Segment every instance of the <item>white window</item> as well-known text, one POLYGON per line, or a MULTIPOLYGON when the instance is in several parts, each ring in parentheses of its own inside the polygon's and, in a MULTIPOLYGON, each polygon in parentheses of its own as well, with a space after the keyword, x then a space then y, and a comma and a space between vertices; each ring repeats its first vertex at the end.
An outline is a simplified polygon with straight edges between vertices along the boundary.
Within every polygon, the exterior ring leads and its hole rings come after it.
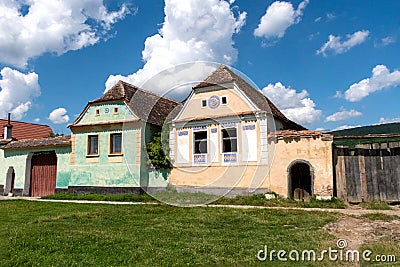
POLYGON ((194 154, 206 154, 207 152, 207 131, 197 131, 193 133, 194 137, 194 154))
POLYGON ((237 129, 235 128, 226 128, 221 130, 222 134, 222 152, 225 153, 233 152, 237 152, 237 129))

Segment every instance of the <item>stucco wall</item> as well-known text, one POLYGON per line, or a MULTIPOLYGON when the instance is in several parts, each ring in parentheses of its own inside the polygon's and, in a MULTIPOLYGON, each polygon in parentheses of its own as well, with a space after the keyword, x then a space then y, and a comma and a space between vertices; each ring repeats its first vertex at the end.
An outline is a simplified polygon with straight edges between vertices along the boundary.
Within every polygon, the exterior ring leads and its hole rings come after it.
POLYGON ((122 102, 116 102, 114 103, 96 104, 89 106, 86 112, 80 120, 78 124, 99 123, 105 122, 105 123, 113 121, 121 121, 125 119, 132 119, 135 117, 131 113, 127 106, 122 102), (118 108, 118 112, 114 114, 114 108, 118 108), (97 108, 100 111, 98 116, 96 112, 97 108))
POLYGON ((57 158, 57 187, 59 182, 69 180, 71 176, 70 165, 70 157, 71 147, 67 146, 63 147, 45 148, 35 148, 20 150, 0 150, 1 163, 0 166, 0 184, 6 185, 6 176, 8 168, 11 166, 14 168, 15 174, 15 181, 14 188, 23 189, 25 181, 26 161, 29 153, 36 153, 48 151, 55 151, 57 158))
POLYGON ((220 90, 205 92, 197 92, 190 98, 188 103, 184 104, 189 108, 184 109, 182 113, 178 120, 181 120, 199 117, 212 117, 228 115, 237 114, 253 110, 251 107, 236 90, 232 89, 224 89, 220 90), (217 96, 221 99, 222 96, 226 96, 228 102, 225 104, 220 103, 218 107, 214 108, 210 108, 208 104, 211 96, 217 96), (207 100, 207 107, 202 107, 202 100, 207 100))
POLYGON ((280 140, 275 143, 275 153, 270 172, 266 184, 273 191, 283 196, 288 196, 288 167, 297 160, 300 161, 302 160, 310 163, 314 171, 314 186, 313 190, 315 195, 328 195, 332 196, 333 192, 333 175, 332 152, 332 141, 327 140, 325 141, 320 138, 315 139, 302 137, 301 139, 288 141, 280 140))
POLYGON ((131 129, 111 129, 113 130, 100 129, 87 132, 81 132, 73 134, 74 159, 71 165, 71 179, 68 184, 64 184, 64 186, 139 186, 140 168, 140 159, 137 155, 141 148, 140 141, 140 124, 138 127, 131 129), (110 154, 110 135, 114 133, 122 133, 122 155, 114 155, 110 154), (88 135, 98 134, 99 152, 97 156, 87 156, 87 149, 88 135))
POLYGON ((267 165, 247 166, 228 166, 224 167, 210 166, 184 167, 174 168, 169 177, 171 184, 179 186, 223 187, 247 188, 251 191, 257 188, 267 189, 275 192, 284 197, 288 197, 288 169, 289 165, 297 160, 306 161, 310 163, 314 171, 313 193, 317 195, 327 195, 331 196, 333 192, 332 148, 332 141, 328 140, 324 141, 320 138, 315 139, 311 138, 302 138, 297 141, 293 140, 290 142, 282 140, 277 141, 274 145, 275 153, 271 167, 267 165))

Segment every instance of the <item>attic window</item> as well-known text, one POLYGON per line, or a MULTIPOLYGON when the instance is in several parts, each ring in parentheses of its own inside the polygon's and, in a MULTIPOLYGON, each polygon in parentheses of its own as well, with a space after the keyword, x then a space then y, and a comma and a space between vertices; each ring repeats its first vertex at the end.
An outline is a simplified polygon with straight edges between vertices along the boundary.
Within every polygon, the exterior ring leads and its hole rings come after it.
POLYGON ((114 107, 114 114, 118 114, 118 111, 119 113, 118 107, 114 107))
POLYGON ((226 105, 228 100, 227 101, 227 96, 222 96, 221 99, 221 104, 226 105))
POLYGON ((202 100, 202 107, 206 107, 207 105, 207 100, 203 99, 205 100, 202 100))
POLYGON ((95 114, 96 112, 96 116, 100 116, 100 109, 96 109, 95 114))

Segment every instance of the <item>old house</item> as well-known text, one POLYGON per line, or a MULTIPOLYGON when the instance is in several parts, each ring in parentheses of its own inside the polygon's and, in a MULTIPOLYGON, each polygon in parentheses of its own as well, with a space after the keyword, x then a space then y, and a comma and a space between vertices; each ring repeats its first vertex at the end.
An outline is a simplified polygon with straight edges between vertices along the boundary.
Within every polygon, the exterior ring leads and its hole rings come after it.
POLYGON ((170 124, 170 139, 171 157, 174 163, 174 167, 169 178, 170 183, 183 191, 200 191, 211 193, 252 194, 252 193, 273 191, 283 196, 293 197, 300 190, 300 195, 309 194, 332 195, 333 186, 332 175, 332 138, 313 131, 308 131, 302 126, 286 118, 267 97, 226 66, 221 65, 217 70, 193 88, 182 109, 170 124))
POLYGON ((222 65, 195 87, 183 104, 141 89, 121 81, 97 99, 89 102, 74 122, 68 126, 71 131, 71 137, 47 137, 53 133, 48 126, 10 121, 3 121, 5 126, 0 153, 0 171, 4 193, 40 196, 60 191, 114 193, 139 192, 141 188, 163 188, 169 183, 181 191, 202 191, 215 194, 250 194, 273 191, 283 196, 300 198, 309 195, 331 196, 333 191, 332 150, 332 136, 309 130, 285 117, 273 103, 247 81, 226 66, 222 65), (170 158, 174 166, 167 178, 148 164, 146 145, 153 135, 163 129, 169 129, 170 158))
POLYGON ((0 142, 1 147, 0 154, 0 188, 3 193, 13 195, 40 196, 50 194, 55 192, 56 182, 69 172, 69 160, 70 146, 69 137, 51 137, 53 132, 49 126, 15 121, 11 121, 9 116, 9 120, 0 120, 4 128, 4 133, 0 142))
POLYGON ((73 187, 77 190, 100 192, 128 192, 137 191, 139 187, 155 186, 159 183, 165 183, 165 179, 154 170, 149 169, 145 152, 146 144, 155 132, 159 132, 167 115, 173 112, 175 108, 179 108, 180 104, 172 100, 164 98, 124 82, 120 81, 101 97, 93 101, 89 102, 77 119, 69 127, 71 131, 71 150, 70 164, 71 174, 68 180, 58 182, 65 187, 73 187))

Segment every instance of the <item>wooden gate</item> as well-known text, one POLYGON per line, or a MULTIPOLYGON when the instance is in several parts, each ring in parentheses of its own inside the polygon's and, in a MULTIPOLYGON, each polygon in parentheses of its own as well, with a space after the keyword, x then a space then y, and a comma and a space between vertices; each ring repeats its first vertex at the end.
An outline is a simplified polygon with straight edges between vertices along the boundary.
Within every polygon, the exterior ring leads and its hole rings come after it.
POLYGON ((35 197, 39 197, 49 195, 55 193, 56 184, 57 164, 57 157, 55 153, 51 152, 52 153, 35 154, 32 156, 31 163, 31 175, 30 192, 30 196, 35 197))

